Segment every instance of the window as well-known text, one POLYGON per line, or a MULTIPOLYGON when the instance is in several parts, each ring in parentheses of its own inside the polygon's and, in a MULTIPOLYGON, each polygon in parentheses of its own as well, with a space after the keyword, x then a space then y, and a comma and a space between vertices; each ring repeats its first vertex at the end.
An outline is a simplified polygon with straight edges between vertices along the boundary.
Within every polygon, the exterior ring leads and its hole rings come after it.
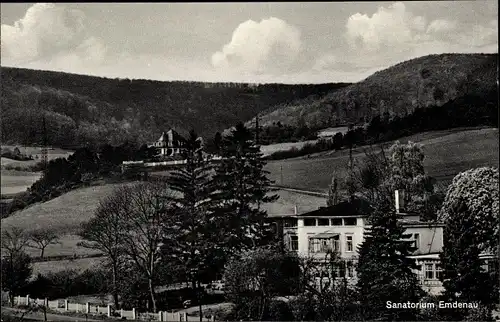
POLYGON ((491 259, 489 259, 487 260, 488 264, 488 272, 498 272, 499 266, 499 262, 497 260, 491 259))
POLYGON ((294 235, 290 236, 290 250, 293 251, 297 251, 298 249, 298 236, 294 235))
POLYGON ((297 227, 297 219, 293 218, 290 218, 285 220, 284 227, 297 227))
POLYGON ((357 221, 356 218, 344 218, 344 225, 349 226, 356 226, 357 221))
POLYGON ((333 250, 336 252, 340 252, 340 237, 337 235, 332 238, 333 244, 333 250))
POLYGON ((318 221, 318 226, 329 226, 329 219, 319 218, 318 221))
POLYGON ((330 239, 321 239, 320 246, 320 252, 326 252, 332 250, 333 246, 332 244, 332 240, 330 239))
POLYGON ((424 269, 425 279, 434 279, 434 265, 428 263, 424 265, 424 269))
POLYGON ((435 277, 436 279, 440 279, 442 274, 443 269, 442 268, 440 264, 438 263, 436 263, 435 266, 435 277))
POLYGON ((309 252, 313 253, 318 252, 319 252, 320 241, 319 239, 309 238, 309 252))
POLYGON ((340 218, 332 218, 331 221, 331 225, 334 226, 342 226, 342 219, 340 218))
POLYGON ((352 252, 353 250, 353 236, 351 235, 346 235, 346 252, 352 252))
POLYGON ((304 226, 316 226, 316 219, 314 218, 308 218, 304 219, 304 226))
POLYGON ((419 233, 415 233, 413 236, 414 244, 413 246, 418 249, 420 248, 420 237, 419 233))
POLYGON ((344 262, 340 262, 342 263, 338 264, 338 270, 337 268, 338 275, 336 276, 342 278, 346 277, 346 263, 344 262))
POLYGON ((354 263, 351 261, 346 261, 347 273, 347 277, 350 278, 354 277, 354 263))
POLYGON ((338 236, 334 236, 333 238, 314 238, 310 237, 309 240, 309 252, 316 253, 324 253, 330 251, 339 251, 339 240, 338 236))

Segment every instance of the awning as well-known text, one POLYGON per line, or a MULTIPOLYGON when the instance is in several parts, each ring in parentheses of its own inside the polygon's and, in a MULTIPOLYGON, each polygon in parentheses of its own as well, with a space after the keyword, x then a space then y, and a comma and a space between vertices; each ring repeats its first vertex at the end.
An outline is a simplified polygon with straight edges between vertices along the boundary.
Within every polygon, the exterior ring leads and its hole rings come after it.
POLYGON ((325 233, 320 233, 313 236, 312 237, 312 238, 319 239, 327 239, 335 237, 340 235, 339 233, 327 232, 323 232, 325 233))

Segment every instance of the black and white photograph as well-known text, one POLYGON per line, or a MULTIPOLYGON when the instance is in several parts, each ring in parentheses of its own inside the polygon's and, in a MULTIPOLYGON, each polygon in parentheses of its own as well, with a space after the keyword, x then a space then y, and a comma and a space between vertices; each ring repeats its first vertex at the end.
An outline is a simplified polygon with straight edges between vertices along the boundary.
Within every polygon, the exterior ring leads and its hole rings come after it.
POLYGON ((0 101, 1 165, 1 321, 202 321, 500 321, 500 280, 498 0, 467 1, 221 2, 85 3, 1 3, 0 101))

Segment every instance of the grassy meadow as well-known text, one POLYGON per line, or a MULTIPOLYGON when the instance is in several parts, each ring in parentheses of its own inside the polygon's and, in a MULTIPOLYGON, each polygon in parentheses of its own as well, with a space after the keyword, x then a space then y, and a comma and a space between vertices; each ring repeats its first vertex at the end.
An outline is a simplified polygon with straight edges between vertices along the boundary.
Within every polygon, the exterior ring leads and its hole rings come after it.
MULTIPOLYGON (((21 153, 28 156, 31 155, 37 162, 36 157, 38 157, 38 161, 41 157, 42 147, 25 146, 7 145, 2 145, 2 148, 5 148, 13 150, 16 147, 18 147, 21 153)), ((48 160, 59 158, 65 158, 71 155, 73 151, 56 148, 48 148, 48 160)))
MULTIPOLYGON (((28 188, 41 177, 41 173, 39 172, 20 171, 14 170, 2 170, 1 173, 0 180, 1 194, 5 196, 16 194, 20 192, 24 192, 28 188)), ((30 162, 29 160, 24 162, 30 162)), ((19 160, 15 162, 20 162, 19 160)))
MULTIPOLYGON (((59 243, 47 247, 45 251, 45 256, 62 256, 85 255, 96 254, 96 251, 76 246, 82 240, 76 235, 81 224, 91 219, 100 199, 112 193, 114 189, 123 184, 107 184, 107 185, 87 187, 71 191, 47 202, 35 204, 30 207, 14 213, 10 216, 1 220, 2 229, 7 229, 10 227, 19 227, 29 232, 41 228, 47 228, 57 233, 60 237, 59 243)), ((39 256, 39 250, 33 248, 28 248, 27 251, 32 256, 39 256)))
MULTIPOLYGON (((28 156, 32 156, 35 160, 21 161, 14 160, 9 158, 1 157, 1 192, 2 196, 10 196, 24 191, 42 176, 40 172, 32 172, 30 168, 36 165, 41 159, 41 147, 36 147, 7 145, 3 145, 2 148, 6 148, 12 150, 17 147, 18 147, 21 153, 28 156)), ((65 158, 72 154, 73 151, 58 149, 60 148, 50 148, 48 151, 48 160, 52 160, 58 158, 65 158)))
MULTIPOLYGON (((499 151, 498 128, 463 128, 449 130, 426 132, 402 138, 398 140, 403 143, 410 141, 422 143, 425 155, 424 165, 428 174, 445 183, 449 182, 457 173, 473 168, 483 166, 499 166, 499 151)), ((299 189, 305 189, 313 191, 326 192, 331 181, 332 174, 336 168, 341 177, 345 172, 349 156, 349 150, 323 152, 307 156, 283 160, 269 161, 266 168, 270 173, 270 177, 276 184, 299 189)), ((355 159, 364 157, 364 151, 367 147, 353 148, 353 156, 355 159)), ((390 147, 391 142, 384 145, 390 147)))

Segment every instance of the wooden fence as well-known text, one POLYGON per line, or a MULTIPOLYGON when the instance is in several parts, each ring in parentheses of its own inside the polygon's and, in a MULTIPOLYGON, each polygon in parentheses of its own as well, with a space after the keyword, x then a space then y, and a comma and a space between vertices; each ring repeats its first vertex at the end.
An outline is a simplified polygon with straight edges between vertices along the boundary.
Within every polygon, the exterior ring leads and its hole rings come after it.
MULTIPOLYGON (((87 303, 70 303, 67 299, 50 301, 46 299, 38 299, 30 298, 29 295, 24 296, 16 296, 14 299, 14 306, 45 306, 52 311, 61 312, 70 312, 87 314, 92 315, 104 315, 108 317, 113 317, 113 311, 111 305, 104 306, 94 305, 87 303)), ((169 312, 161 311, 157 313, 143 312, 139 312, 134 308, 131 310, 117 310, 120 319, 146 321, 198 321, 200 320, 199 316, 191 316, 184 312, 169 312)), ((214 321, 214 317, 202 317, 205 322, 214 321)))

